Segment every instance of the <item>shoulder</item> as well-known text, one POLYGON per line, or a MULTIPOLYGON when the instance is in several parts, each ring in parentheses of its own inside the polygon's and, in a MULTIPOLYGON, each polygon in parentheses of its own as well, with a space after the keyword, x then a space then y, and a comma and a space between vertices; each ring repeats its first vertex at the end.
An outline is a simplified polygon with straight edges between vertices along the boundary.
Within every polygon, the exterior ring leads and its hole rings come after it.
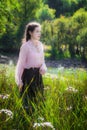
POLYGON ((28 46, 28 42, 26 42, 22 44, 20 48, 20 50, 27 50, 28 46))

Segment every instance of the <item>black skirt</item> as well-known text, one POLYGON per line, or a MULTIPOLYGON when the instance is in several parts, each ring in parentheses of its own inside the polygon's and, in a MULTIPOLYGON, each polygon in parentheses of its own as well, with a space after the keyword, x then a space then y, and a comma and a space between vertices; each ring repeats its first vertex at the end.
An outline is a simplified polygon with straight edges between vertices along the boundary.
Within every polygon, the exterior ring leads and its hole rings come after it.
POLYGON ((42 101, 44 101, 44 86, 42 76, 39 72, 39 68, 28 68, 30 69, 25 68, 23 72, 22 77, 23 84, 22 91, 21 90, 20 95, 23 99, 23 104, 24 108, 30 109, 28 108, 33 105, 30 104, 34 103, 37 104, 42 101))

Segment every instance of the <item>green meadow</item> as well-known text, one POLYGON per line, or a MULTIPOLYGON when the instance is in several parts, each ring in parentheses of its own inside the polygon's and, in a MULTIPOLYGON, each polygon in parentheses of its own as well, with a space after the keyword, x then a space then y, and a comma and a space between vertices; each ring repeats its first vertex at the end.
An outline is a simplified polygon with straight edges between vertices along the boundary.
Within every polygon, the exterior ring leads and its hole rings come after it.
POLYGON ((19 97, 19 91, 14 79, 15 66, 13 65, 0 65, 0 130, 86 130, 87 126, 87 71, 81 68, 69 68, 67 69, 62 67, 58 68, 51 68, 49 67, 47 72, 43 77, 44 86, 44 90, 45 102, 44 100, 45 105, 41 104, 37 104, 39 105, 33 104, 33 105, 35 109, 34 113, 32 115, 28 115, 22 105, 22 98, 19 97))

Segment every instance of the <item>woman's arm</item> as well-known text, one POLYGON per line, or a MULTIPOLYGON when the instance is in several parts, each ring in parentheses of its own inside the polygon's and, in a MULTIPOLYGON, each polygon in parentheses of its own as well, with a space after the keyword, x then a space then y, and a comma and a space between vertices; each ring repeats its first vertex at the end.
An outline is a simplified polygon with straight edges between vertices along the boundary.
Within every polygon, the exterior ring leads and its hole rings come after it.
POLYGON ((15 81, 18 86, 22 86, 23 84, 23 83, 21 79, 21 78, 24 68, 26 62, 27 54, 27 48, 25 44, 27 43, 25 43, 21 45, 23 46, 20 47, 19 57, 18 60, 15 71, 15 81))

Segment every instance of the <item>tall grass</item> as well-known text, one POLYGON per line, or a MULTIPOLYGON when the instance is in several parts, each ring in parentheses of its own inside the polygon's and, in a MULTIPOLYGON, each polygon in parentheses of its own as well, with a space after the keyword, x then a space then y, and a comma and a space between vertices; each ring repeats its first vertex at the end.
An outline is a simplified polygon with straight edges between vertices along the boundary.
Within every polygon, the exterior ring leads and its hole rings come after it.
POLYGON ((32 115, 27 114, 25 110, 22 105, 22 100, 19 95, 19 91, 14 79, 14 74, 15 66, 0 65, 0 110, 9 110, 13 113, 12 118, 8 115, 8 111, 7 113, 3 112, 0 112, 0 130, 34 130, 49 130, 54 129, 46 126, 38 126, 34 128, 34 123, 40 123, 38 124, 45 122, 50 122, 53 126, 55 130, 86 130, 87 126, 87 74, 86 70, 82 69, 76 69, 70 68, 72 69, 56 68, 57 69, 48 68, 48 72, 47 74, 43 76, 44 86, 45 105, 37 104, 39 105, 33 104, 35 109, 35 110, 32 115), (4 98, 4 97, 6 94, 10 95, 6 98, 4 98), (41 117, 45 119, 40 119, 41 117))

